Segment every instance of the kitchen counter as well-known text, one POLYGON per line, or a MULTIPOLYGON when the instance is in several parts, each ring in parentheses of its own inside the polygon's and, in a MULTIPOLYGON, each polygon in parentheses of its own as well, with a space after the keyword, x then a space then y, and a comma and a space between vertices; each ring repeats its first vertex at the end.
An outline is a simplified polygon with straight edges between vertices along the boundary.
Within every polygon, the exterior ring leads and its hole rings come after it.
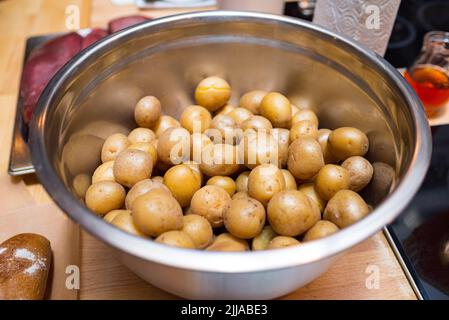
MULTIPOLYGON (((7 172, 11 139, 23 57, 26 38, 32 35, 66 31, 66 9, 68 5, 77 5, 80 13, 80 28, 91 27, 105 27, 110 19, 118 16, 136 13, 154 17, 182 12, 186 10, 149 10, 140 12, 133 6, 115 7, 111 5, 109 0, 8 0, 0 2, 0 68, 1 72, 0 77, 0 131, 3 141, 0 151, 0 171, 7 172)), ((287 299, 417 299, 394 254, 382 233, 378 234, 353 248, 336 263, 327 273, 310 284, 285 297, 287 299), (379 287, 370 287, 370 280, 373 270, 379 271, 379 287)), ((81 287, 79 293, 79 299, 167 299, 175 297, 144 282, 115 260, 110 249, 86 233, 81 232, 81 287)), ((52 201, 34 176, 30 175, 22 178, 9 178, 13 181, 23 179, 35 202, 39 204, 46 204, 52 201)))

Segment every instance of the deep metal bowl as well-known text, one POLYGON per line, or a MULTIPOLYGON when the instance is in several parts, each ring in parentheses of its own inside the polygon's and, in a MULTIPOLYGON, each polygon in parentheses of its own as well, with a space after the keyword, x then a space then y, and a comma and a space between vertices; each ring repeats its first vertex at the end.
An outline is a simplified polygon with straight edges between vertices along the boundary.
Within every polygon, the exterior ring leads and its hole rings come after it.
POLYGON ((431 136, 425 115, 417 97, 396 70, 379 56, 346 38, 304 21, 278 16, 254 13, 210 11, 173 16, 151 21, 112 35, 82 52, 55 76, 41 97, 31 128, 31 149, 33 162, 40 180, 57 204, 76 222, 89 232, 115 249, 121 261, 142 278, 167 291, 187 298, 272 298, 286 294, 306 284, 326 271, 339 254, 377 232, 401 212, 419 188, 428 167, 431 150, 431 136), (374 190, 373 196, 385 191, 390 193, 365 219, 327 238, 290 248, 263 252, 229 253, 194 251, 168 247, 122 232, 93 214, 71 192, 73 177, 79 174, 91 174, 100 161, 100 149, 105 137, 114 132, 126 132, 133 127, 133 106, 144 95, 155 95, 161 99, 165 113, 177 117, 185 106, 193 103, 192 95, 196 83, 207 75, 221 75, 230 81, 233 91, 231 103, 235 104, 242 93, 252 89, 276 90, 284 93, 296 104, 308 105, 317 111, 322 127, 355 126, 366 132, 370 140, 369 160, 390 164, 395 170, 395 183, 387 190, 374 190))

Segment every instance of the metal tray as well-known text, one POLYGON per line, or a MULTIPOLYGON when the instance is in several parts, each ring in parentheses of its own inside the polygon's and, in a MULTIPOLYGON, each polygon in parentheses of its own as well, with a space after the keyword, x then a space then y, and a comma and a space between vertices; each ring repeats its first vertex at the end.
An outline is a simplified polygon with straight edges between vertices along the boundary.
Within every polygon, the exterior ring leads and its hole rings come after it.
MULTIPOLYGON (((17 104, 16 107, 16 114, 11 148, 8 172, 11 176, 17 176, 34 173, 35 171, 31 161, 29 150, 27 143, 28 137, 28 128, 24 123, 22 117, 22 110, 23 102, 19 91, 17 104)), ((24 59, 22 64, 24 65, 33 49, 54 38, 65 33, 54 33, 45 35, 31 37, 27 39, 24 59)), ((80 35, 84 36, 92 30, 87 28, 77 31, 80 35)))

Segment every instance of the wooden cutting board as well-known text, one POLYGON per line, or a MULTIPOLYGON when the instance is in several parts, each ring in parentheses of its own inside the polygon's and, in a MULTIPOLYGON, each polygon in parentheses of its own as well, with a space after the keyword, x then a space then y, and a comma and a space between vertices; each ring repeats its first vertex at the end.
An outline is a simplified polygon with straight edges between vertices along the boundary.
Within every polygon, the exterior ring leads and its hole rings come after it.
MULTIPOLYGON (((80 28, 91 27, 105 27, 110 19, 118 16, 137 13, 155 17, 182 12, 182 10, 156 10, 140 12, 133 6, 117 7, 112 6, 109 0, 8 0, 0 2, 0 70, 0 104, 2 108, 0 115, 0 133, 4 142, 0 150, 0 170, 6 173, 9 156, 9 143, 13 127, 13 122, 25 42, 26 37, 33 35, 55 32, 67 31, 67 6, 74 5, 79 8, 80 18, 80 28)), ((285 297, 287 299, 417 299, 390 247, 382 233, 378 234, 353 248, 344 256, 324 275, 305 287, 285 297), (373 270, 379 273, 379 286, 370 289, 370 285, 366 285, 373 270)), ((170 299, 175 297, 144 282, 116 261, 110 249, 82 231, 81 236, 81 285, 79 295, 80 299, 170 299)), ((49 204, 51 200, 33 175, 23 179, 35 202, 39 204, 49 204)))

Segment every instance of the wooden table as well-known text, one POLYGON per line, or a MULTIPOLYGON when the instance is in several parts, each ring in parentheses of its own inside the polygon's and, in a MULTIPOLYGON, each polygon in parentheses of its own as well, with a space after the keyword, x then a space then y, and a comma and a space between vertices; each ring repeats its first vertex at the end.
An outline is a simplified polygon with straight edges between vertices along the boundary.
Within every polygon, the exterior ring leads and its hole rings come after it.
MULTIPOLYGON (((4 173, 7 169, 15 108, 18 92, 20 73, 26 38, 32 35, 66 31, 66 16, 65 11, 68 5, 76 5, 80 13, 80 28, 89 27, 104 27, 111 18, 127 14, 137 13, 137 9, 131 6, 113 7, 108 0, 7 0, 0 2, 0 72, 0 133, 3 143, 0 150, 0 168, 4 173)), ((378 234, 353 248, 324 275, 305 287, 283 298, 290 299, 417 299, 390 247, 382 233, 378 234), (379 270, 380 279, 378 288, 369 289, 366 284, 372 268, 379 270)), ((142 281, 113 258, 110 249, 83 231, 82 235, 81 274, 81 289, 79 295, 80 299, 146 299, 171 298, 175 297, 142 281)), ((36 203, 47 203, 51 200, 33 175, 23 178, 36 203)), ((154 17, 181 12, 180 10, 153 10, 138 13, 154 17)))

